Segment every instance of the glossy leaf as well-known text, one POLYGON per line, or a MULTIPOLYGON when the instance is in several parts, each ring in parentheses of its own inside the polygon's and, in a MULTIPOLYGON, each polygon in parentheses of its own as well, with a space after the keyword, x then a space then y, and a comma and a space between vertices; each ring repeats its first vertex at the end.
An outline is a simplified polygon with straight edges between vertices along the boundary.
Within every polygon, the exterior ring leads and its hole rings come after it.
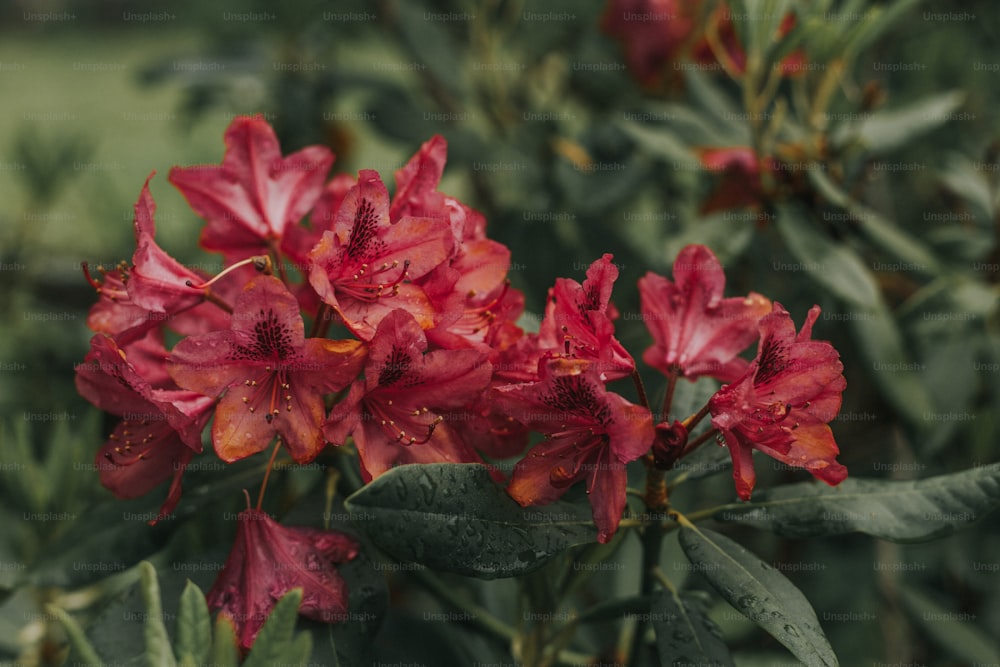
POLYGON ((657 647, 661 663, 665 667, 693 664, 715 667, 724 667, 734 664, 727 647, 721 638, 719 629, 707 615, 706 610, 696 597, 680 595, 673 591, 661 590, 652 603, 652 621, 656 633, 657 647))
POLYGON ((491 478, 487 468, 477 464, 413 464, 391 469, 348 498, 345 504, 348 510, 369 520, 362 522, 363 529, 378 546, 399 560, 418 562, 435 569, 488 579, 524 574, 541 566, 547 559, 571 546, 595 540, 595 530, 588 507, 559 502, 544 506, 522 508, 491 478))
POLYGON ((722 535, 709 530, 692 527, 681 527, 679 537, 681 547, 690 561, 727 602, 770 634, 806 664, 819 667, 839 664, 808 600, 784 575, 737 543, 722 535))
POLYGON ((913 481, 876 480, 849 478, 835 488, 809 482, 777 487, 760 493, 754 502, 726 509, 714 515, 717 520, 734 521, 769 530, 786 537, 797 538, 832 536, 856 532, 895 542, 921 542, 944 537, 981 518, 1000 504, 1000 463, 970 470, 913 481))

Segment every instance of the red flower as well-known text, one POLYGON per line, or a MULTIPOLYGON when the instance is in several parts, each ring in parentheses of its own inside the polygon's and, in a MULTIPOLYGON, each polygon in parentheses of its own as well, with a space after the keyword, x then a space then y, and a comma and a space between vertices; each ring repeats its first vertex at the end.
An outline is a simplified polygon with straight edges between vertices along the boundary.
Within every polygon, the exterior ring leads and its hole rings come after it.
POLYGON ((236 628, 240 646, 245 650, 251 647, 272 608, 279 599, 295 588, 302 588, 303 595, 298 614, 314 620, 331 623, 346 619, 348 607, 347 584, 334 565, 352 560, 357 554, 359 546, 355 539, 344 533, 304 527, 285 527, 272 520, 265 512, 248 508, 240 513, 235 542, 223 569, 206 597, 208 605, 230 619, 236 628))
POLYGON ((424 291, 409 281, 423 276, 448 259, 453 249, 453 237, 447 221, 428 218, 403 217, 398 223, 390 224, 388 192, 376 171, 365 170, 360 173, 359 182, 347 195, 337 214, 332 231, 327 231, 310 254, 310 282, 323 301, 331 306, 343 319, 345 324, 361 339, 370 340, 381 320, 396 308, 406 309, 415 316, 423 329, 433 326, 433 309, 424 291))
POLYGON ((450 411, 464 409, 474 403, 490 381, 492 369, 485 353, 475 350, 438 350, 426 353, 427 345, 425 334, 411 315, 404 310, 395 310, 382 320, 371 342, 363 379, 354 382, 347 397, 333 408, 324 430, 328 441, 341 445, 352 434, 360 456, 363 476, 366 482, 396 465, 422 462, 478 462, 480 458, 443 418, 450 411))
POLYGON ((709 402, 713 426, 722 432, 732 456, 737 492, 743 500, 749 499, 755 482, 751 450, 757 449, 788 465, 807 469, 811 474, 831 485, 836 485, 847 477, 847 469, 835 461, 839 451, 828 423, 835 417, 841 407, 841 395, 846 386, 838 353, 828 342, 810 340, 812 326, 821 312, 817 305, 811 309, 800 332, 796 335, 791 317, 780 304, 775 303, 772 312, 759 323, 761 342, 757 356, 741 378, 721 388, 709 402))
POLYGON ((599 372, 590 363, 561 359, 553 359, 539 364, 539 382, 501 387, 494 390, 494 397, 505 411, 526 426, 545 435, 547 440, 531 449, 515 468, 508 492, 522 506, 548 503, 557 499, 575 482, 585 479, 600 542, 605 543, 614 535, 626 503, 626 464, 640 457, 649 449, 654 437, 652 418, 648 410, 606 390, 599 372))
POLYGON ((179 502, 183 472, 194 454, 202 452, 201 433, 209 418, 212 399, 187 391, 172 389, 155 389, 128 359, 126 353, 108 336, 99 333, 92 338, 90 350, 83 363, 76 367, 76 385, 80 394, 99 408, 122 418, 96 456, 96 463, 102 484, 120 498, 127 499, 144 495, 168 479, 173 478, 167 497, 160 509, 158 518, 170 514, 179 502))
POLYGON ((447 153, 447 142, 441 135, 435 135, 421 146, 418 152, 409 160, 405 166, 395 172, 396 189, 389 210, 389 220, 394 223, 408 216, 437 216, 444 211, 444 195, 436 191, 445 166, 447 153))
POLYGON ((712 193, 699 209, 702 215, 729 209, 759 206, 765 196, 764 185, 761 177, 762 171, 776 172, 776 161, 769 157, 760 160, 752 148, 747 147, 728 147, 724 148, 705 148, 699 149, 701 163, 707 170, 721 175, 718 184, 712 193))
POLYGON ((722 298, 726 278, 718 260, 706 246, 688 245, 678 254, 673 267, 674 283, 651 272, 638 281, 643 319, 655 342, 643 353, 643 361, 667 375, 677 372, 691 380, 706 375, 725 381, 732 381, 742 374, 749 363, 737 356, 758 337, 757 322, 770 311, 770 302, 759 294, 751 293, 746 297, 722 298))
POLYGON ((100 281, 91 275, 90 267, 84 262, 83 269, 85 277, 98 294, 98 300, 89 310, 86 325, 94 332, 113 336, 123 345, 142 337, 163 323, 150 316, 151 312, 147 309, 133 303, 128 293, 126 285, 130 277, 130 267, 123 261, 110 271, 101 266, 96 267, 102 279, 100 281))
POLYGON ((312 145, 282 159, 278 139, 269 124, 260 117, 236 117, 225 132, 226 151, 222 164, 172 168, 168 179, 181 191, 194 211, 207 221, 201 237, 203 248, 224 253, 229 263, 278 248, 290 226, 297 225, 317 201, 334 158, 326 147, 312 145))
POLYGON ((691 0, 613 0, 609 4, 602 22, 603 31, 621 40, 626 53, 626 60, 631 71, 646 86, 657 86, 666 75, 671 64, 678 59, 683 48, 694 28, 694 22, 691 15, 698 9, 685 6, 691 0))
MULTIPOLYGON (((717 37, 719 45, 725 50, 731 67, 738 76, 746 72, 746 54, 739 40, 729 7, 723 2, 711 16, 706 31, 712 31, 717 37)), ((783 59, 778 65, 784 76, 797 76, 803 72, 806 59, 803 50, 795 50, 783 59)), ((694 59, 703 64, 714 64, 717 60, 717 56, 706 35, 693 48, 694 59)), ((777 44, 795 27, 796 19, 795 14, 789 13, 783 17, 774 39, 777 44)))
POLYGON ((357 341, 338 341, 304 337, 304 326, 297 301, 279 279, 269 276, 258 276, 247 285, 235 304, 230 329, 185 338, 174 347, 168 367, 170 374, 180 386, 214 397, 224 394, 218 406, 212 430, 213 442, 220 459, 231 462, 262 451, 278 434, 295 461, 301 463, 311 461, 324 446, 321 427, 325 414, 323 395, 346 387, 359 372, 364 358, 363 345, 357 341))
POLYGON ((618 313, 610 303, 612 287, 618 276, 618 268, 612 263, 613 255, 605 254, 587 268, 587 278, 582 285, 573 279, 557 278, 555 287, 550 290, 545 314, 539 330, 539 341, 543 350, 553 350, 567 358, 593 361, 599 368, 602 379, 607 381, 628 377, 636 366, 630 354, 614 336, 613 320, 618 313))
POLYGON ((197 284, 205 281, 206 277, 185 267, 163 250, 155 241, 155 203, 149 190, 149 183, 156 172, 152 172, 146 180, 134 208, 134 227, 136 242, 136 249, 133 255, 133 266, 127 286, 132 303, 153 312, 173 314, 200 304, 204 297, 204 290, 188 286, 188 282, 197 284))

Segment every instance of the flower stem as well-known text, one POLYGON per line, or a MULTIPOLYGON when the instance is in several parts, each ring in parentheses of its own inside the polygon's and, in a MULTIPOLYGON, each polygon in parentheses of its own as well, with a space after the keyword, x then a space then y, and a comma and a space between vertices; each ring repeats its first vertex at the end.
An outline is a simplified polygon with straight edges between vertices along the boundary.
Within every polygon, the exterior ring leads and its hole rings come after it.
POLYGON ((676 368, 672 368, 670 373, 668 375, 668 381, 664 398, 662 412, 662 417, 663 421, 669 421, 669 413, 672 406, 672 402, 679 373, 676 368))
POLYGON ((710 408, 709 404, 707 403, 695 414, 690 416, 681 423, 690 434, 693 429, 705 416, 709 414, 710 408))
POLYGON ((714 437, 720 432, 716 429, 710 429, 687 444, 684 449, 678 457, 679 460, 690 454, 701 445, 705 442, 714 437))
POLYGON ((651 410, 650 406, 643 382, 639 373, 638 368, 633 368, 631 377, 636 388, 640 405, 644 406, 647 410, 651 410))
POLYGON ((279 435, 276 442, 266 469, 259 494, 256 509, 261 510, 263 498, 274 463, 281 444, 281 439, 279 435))

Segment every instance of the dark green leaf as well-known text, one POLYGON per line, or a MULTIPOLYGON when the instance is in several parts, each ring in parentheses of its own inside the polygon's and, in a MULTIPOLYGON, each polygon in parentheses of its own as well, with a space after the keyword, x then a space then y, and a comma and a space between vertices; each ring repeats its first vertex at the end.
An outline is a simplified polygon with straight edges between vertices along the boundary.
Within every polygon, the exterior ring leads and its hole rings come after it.
POLYGON ((797 538, 831 536, 857 532, 896 542, 922 542, 950 535, 963 526, 979 519, 1000 504, 1000 464, 992 464, 970 470, 913 481, 872 480, 849 478, 836 487, 809 482, 778 487, 762 492, 754 502, 726 509, 715 515, 717 520, 738 522, 770 530, 782 536, 797 538))
POLYGON ((679 595, 671 591, 662 590, 657 595, 652 606, 652 620, 656 635, 659 656, 662 667, 673 667, 679 663, 683 665, 695 664, 707 667, 723 667, 734 664, 727 647, 721 638, 719 629, 708 616, 698 598, 679 595))
POLYGON ((171 648, 170 641, 163 619, 163 609, 160 597, 160 590, 155 569, 148 561, 144 561, 139 564, 140 588, 145 610, 144 628, 145 648, 145 663, 151 667, 176 667, 175 657, 171 648))
MULTIPOLYGON (((436 83, 446 88, 450 95, 459 95, 463 87, 464 81, 461 75, 455 75, 463 70, 456 67, 462 60, 462 55, 456 49, 452 36, 446 28, 447 23, 426 20, 427 9, 422 3, 412 1, 395 3, 394 7, 398 14, 397 25, 403 37, 403 42, 421 66, 421 70, 433 76, 436 83)), ((417 109, 412 109, 410 113, 416 113, 417 109)), ((453 101, 460 102, 460 98, 453 101)))
POLYGON ((901 585, 897 590, 904 607, 909 611, 917 626, 934 642, 946 650, 952 656, 967 664, 980 665, 991 665, 1000 664, 1000 649, 987 633, 977 627, 971 622, 975 615, 950 610, 939 605, 918 589, 901 585))
POLYGON ((828 201, 851 215, 851 220, 857 224, 873 243, 887 252, 898 261, 898 266, 892 268, 907 272, 935 275, 941 271, 940 264, 929 249, 922 243, 871 209, 854 200, 836 184, 822 170, 809 170, 808 175, 811 182, 828 201))
POLYGON ((577 624, 596 623, 607 621, 619 621, 624 617, 643 617, 649 614, 652 600, 649 596, 631 596, 633 597, 619 598, 605 601, 583 611, 576 619, 577 624))
POLYGON ((177 623, 175 648, 178 658, 182 660, 192 659, 194 663, 198 664, 206 661, 211 642, 211 620, 205 597, 199 587, 189 580, 181 596, 177 623))
POLYGON ((365 518, 363 529, 377 545, 399 560, 422 563, 434 569, 490 579, 524 574, 538 568, 551 556, 571 546, 593 541, 594 529, 589 508, 559 502, 545 506, 522 508, 494 482, 485 466, 474 464, 413 464, 391 469, 347 499, 345 504, 349 511, 365 518))
POLYGON ((689 560, 719 593, 728 602, 741 613, 764 629, 806 664, 816 666, 834 666, 839 664, 823 632, 812 606, 800 591, 783 575, 740 545, 722 535, 709 530, 686 526, 680 529, 680 544, 689 560))
POLYGON ((876 154, 888 152, 905 145, 925 133, 948 122, 949 118, 964 101, 965 95, 962 91, 951 91, 946 93, 933 95, 903 108, 875 112, 859 123, 856 136, 864 145, 869 152, 876 154))
POLYGON ((826 238, 821 230, 814 225, 807 224, 798 211, 789 207, 781 207, 776 222, 782 237, 791 253, 798 261, 789 270, 804 272, 819 284, 845 301, 861 308, 872 308, 879 301, 879 292, 872 273, 850 246, 826 238))
POLYGON ((293 634, 303 593, 302 589, 298 588, 290 591, 286 594, 274 605, 258 635, 245 662, 242 667, 267 667, 283 660, 287 660, 287 653, 293 642, 293 634))
POLYGON ((895 319, 880 298, 873 308, 867 312, 859 313, 848 322, 873 379, 892 406, 917 430, 923 430, 927 427, 924 415, 933 412, 929 395, 921 380, 922 364, 913 360, 905 350, 901 333, 895 319))

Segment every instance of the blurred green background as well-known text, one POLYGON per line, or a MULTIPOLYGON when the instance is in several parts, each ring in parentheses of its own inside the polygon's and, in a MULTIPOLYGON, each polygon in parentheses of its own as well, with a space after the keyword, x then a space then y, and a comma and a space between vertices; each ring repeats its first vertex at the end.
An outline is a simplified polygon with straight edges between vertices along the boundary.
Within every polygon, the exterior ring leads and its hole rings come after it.
MULTIPOLYGON (((604 2, 460 0, 241 3, 7 0, 0 8, 0 449, 2 488, 0 658, 25 664, 58 664, 59 635, 36 606, 41 599, 62 599, 68 608, 90 610, 104 589, 78 600, 59 598, 69 589, 26 587, 30 572, 90 504, 110 497, 86 468, 109 426, 74 392, 73 369, 89 347, 85 313, 96 297, 79 270, 81 261, 109 266, 132 257, 132 205, 150 171, 161 245, 183 261, 214 266, 219 261, 195 249, 201 223, 165 178, 171 166, 221 161, 223 132, 234 114, 263 112, 277 129, 285 152, 322 142, 337 152, 336 172, 375 167, 386 180, 433 133, 449 139, 449 163, 440 189, 485 212, 490 236, 512 248, 512 279, 536 314, 557 275, 582 279, 587 264, 610 251, 623 273, 615 290, 620 338, 637 359, 650 340, 639 319, 635 280, 649 270, 668 275, 675 255, 687 242, 707 243, 727 267, 727 295, 757 291, 785 304, 798 324, 814 302, 825 308, 815 333, 841 350, 848 384, 842 417, 833 424, 844 462, 856 477, 922 478, 997 461, 1000 397, 1000 317, 998 313, 1000 166, 1000 7, 993 0, 829 3, 835 20, 801 2, 802 47, 816 62, 845 64, 826 109, 833 121, 819 131, 796 112, 795 95, 817 95, 821 77, 781 84, 774 97, 790 101, 773 146, 798 148, 829 180, 795 177, 751 209, 700 213, 719 177, 697 168, 697 147, 747 145, 753 134, 741 118, 741 89, 722 74, 694 73, 676 88, 643 89, 624 66, 621 45, 599 30, 604 2), (844 16, 871 11, 894 18, 845 60, 838 38, 868 29, 844 16), (917 69, 889 72, 882 63, 916 63, 917 69), (822 136, 820 152, 805 149, 822 136)), ((843 664, 965 665, 1000 660, 994 633, 1000 626, 1000 544, 994 515, 947 541, 917 546, 892 545, 857 536, 811 542, 782 540, 741 528, 730 532, 766 560, 780 564, 813 603, 843 664)), ((744 665, 788 663, 779 646, 720 602, 713 612, 744 665)), ((677 501, 692 509, 731 499, 731 481, 723 474, 705 481, 677 501)), ((760 485, 805 478, 769 461, 759 461, 760 485)), ((648 388, 662 397, 662 379, 644 371, 648 388)), ((680 579, 687 573, 665 560, 664 570, 680 579)), ((673 543, 664 557, 685 562, 673 543)))

